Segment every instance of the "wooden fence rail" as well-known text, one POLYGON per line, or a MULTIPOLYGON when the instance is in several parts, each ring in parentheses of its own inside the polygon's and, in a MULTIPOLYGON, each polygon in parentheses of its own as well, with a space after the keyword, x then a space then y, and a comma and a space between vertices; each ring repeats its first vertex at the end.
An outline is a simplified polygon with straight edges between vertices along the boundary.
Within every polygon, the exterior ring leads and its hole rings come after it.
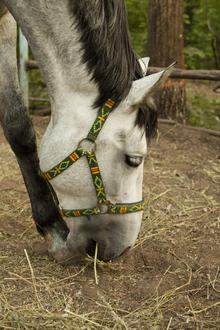
MULTIPOLYGON (((189 79, 193 79, 206 80, 220 81, 220 70, 190 70, 176 69, 174 68, 170 75, 171 78, 189 79)), ((151 67, 149 67, 147 73, 149 75, 160 71, 164 69, 163 68, 151 67)))
MULTIPOLYGON (((209 80, 216 81, 220 81, 220 70, 191 70, 173 69, 173 70, 170 76, 171 78, 190 79, 209 80)), ((35 62, 37 61, 29 60, 25 62, 26 71, 27 70, 37 69, 39 68, 37 63, 35 62)), ((149 67, 148 70, 147 74, 149 75, 160 71, 164 69, 163 68, 153 67, 149 67)))

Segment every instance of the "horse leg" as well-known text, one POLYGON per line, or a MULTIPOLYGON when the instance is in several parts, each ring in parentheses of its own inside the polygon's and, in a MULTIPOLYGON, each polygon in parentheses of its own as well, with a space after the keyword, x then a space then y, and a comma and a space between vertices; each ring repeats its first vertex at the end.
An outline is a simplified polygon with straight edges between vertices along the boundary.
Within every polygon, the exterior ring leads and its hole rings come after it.
POLYGON ((48 233, 52 234, 53 242, 51 250, 57 260, 60 254, 65 254, 66 248, 66 240, 69 230, 58 209, 54 202, 49 189, 45 181, 38 175, 39 165, 39 161, 37 151, 36 140, 32 122, 29 116, 28 111, 24 104, 19 87, 17 72, 16 45, 16 23, 7 9, 0 0, 0 118, 5 136, 17 158, 27 189, 30 199, 32 208, 33 216, 38 232, 44 236, 48 233))

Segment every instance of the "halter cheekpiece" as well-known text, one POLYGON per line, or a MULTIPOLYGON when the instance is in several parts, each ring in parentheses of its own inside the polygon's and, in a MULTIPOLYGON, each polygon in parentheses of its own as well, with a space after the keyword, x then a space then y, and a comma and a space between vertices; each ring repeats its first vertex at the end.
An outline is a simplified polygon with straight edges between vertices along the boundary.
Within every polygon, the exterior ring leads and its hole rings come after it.
POLYGON ((54 199, 59 208, 62 215, 68 217, 72 217, 87 216, 97 214, 106 214, 131 213, 141 211, 146 207, 146 202, 144 198, 140 202, 124 204, 113 204, 107 199, 103 183, 99 169, 98 164, 96 157, 95 152, 97 148, 97 144, 96 139, 106 120, 113 108, 115 103, 112 98, 106 101, 99 111, 95 121, 90 130, 88 135, 80 140, 78 144, 78 148, 76 149, 67 157, 61 162, 47 172, 42 172, 40 169, 39 173, 47 182, 54 199), (84 209, 72 210, 62 209, 60 205, 56 194, 52 186, 49 181, 59 175, 71 165, 75 163, 81 156, 86 156, 91 173, 93 182, 94 183, 97 199, 97 206, 94 208, 88 208, 84 209), (95 143, 94 149, 86 150, 80 146, 80 145, 83 140, 87 140, 95 143))

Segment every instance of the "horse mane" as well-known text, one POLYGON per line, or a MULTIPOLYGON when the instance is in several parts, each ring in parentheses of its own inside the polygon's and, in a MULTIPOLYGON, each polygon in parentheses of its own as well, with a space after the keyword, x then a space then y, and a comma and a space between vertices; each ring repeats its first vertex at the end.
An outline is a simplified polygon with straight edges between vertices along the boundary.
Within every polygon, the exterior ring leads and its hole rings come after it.
MULTIPOLYGON (((132 86, 132 81, 144 77, 136 54, 131 41, 128 24, 126 4, 124 0, 69 0, 70 9, 74 16, 78 30, 80 34, 80 39, 83 49, 83 61, 87 66, 88 72, 92 75, 92 79, 98 84, 99 94, 95 102, 94 107, 101 107, 105 100, 113 95, 116 105, 126 98, 132 86)), ((145 126, 148 137, 150 130, 146 128, 151 124, 145 122, 149 118, 149 113, 145 113, 147 109, 139 109, 136 123, 140 127, 145 126)))

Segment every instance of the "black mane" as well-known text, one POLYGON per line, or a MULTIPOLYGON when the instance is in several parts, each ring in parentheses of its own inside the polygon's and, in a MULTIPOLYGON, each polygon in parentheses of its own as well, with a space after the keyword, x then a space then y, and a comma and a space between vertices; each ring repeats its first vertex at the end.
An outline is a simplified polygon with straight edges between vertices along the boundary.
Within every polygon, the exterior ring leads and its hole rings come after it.
MULTIPOLYGON (((143 77, 142 71, 138 59, 131 42, 128 24, 126 4, 124 0, 69 0, 70 9, 74 16, 77 26, 81 35, 81 40, 83 47, 83 62, 87 64, 88 71, 92 75, 92 79, 97 83, 99 90, 99 95, 93 107, 101 107, 108 97, 114 95, 116 104, 119 104, 128 94, 131 88, 132 81, 143 77)), ((144 125, 149 127, 151 123, 145 123, 150 114, 140 109, 137 118, 137 123, 140 128, 144 125)), ((150 132, 146 132, 148 137, 150 132)))

